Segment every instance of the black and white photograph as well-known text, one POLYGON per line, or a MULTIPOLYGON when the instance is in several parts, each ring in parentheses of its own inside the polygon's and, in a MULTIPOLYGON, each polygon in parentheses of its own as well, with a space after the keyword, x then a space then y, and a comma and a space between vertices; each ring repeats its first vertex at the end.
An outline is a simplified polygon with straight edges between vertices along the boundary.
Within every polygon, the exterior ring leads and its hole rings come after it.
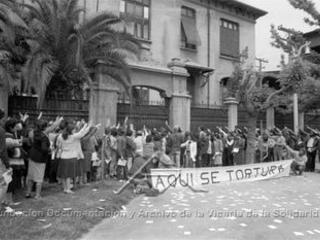
POLYGON ((320 240, 320 0, 0 0, 0 240, 223 240, 320 240))

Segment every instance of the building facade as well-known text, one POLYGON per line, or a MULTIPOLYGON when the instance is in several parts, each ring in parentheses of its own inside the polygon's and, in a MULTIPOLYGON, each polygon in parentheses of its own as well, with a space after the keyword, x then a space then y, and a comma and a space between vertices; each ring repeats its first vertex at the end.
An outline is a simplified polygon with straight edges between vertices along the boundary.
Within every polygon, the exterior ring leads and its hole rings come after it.
MULTIPOLYGON (((223 94, 226 83, 233 71, 235 62, 243 60, 249 65, 255 65, 255 24, 257 19, 264 16, 266 12, 235 0, 79 0, 79 4, 87 10, 79 21, 84 21, 100 12, 106 11, 122 18, 123 22, 114 27, 132 34, 141 41, 143 49, 140 59, 128 59, 131 70, 132 85, 138 98, 150 104, 159 105, 167 104, 169 115, 168 119, 171 125, 179 125, 186 130, 190 129, 191 115, 191 106, 197 106, 205 108, 222 108, 224 101, 223 94)), ((107 117, 113 122, 117 121, 117 100, 127 98, 121 94, 121 88, 114 87, 110 79, 105 79, 97 74, 95 90, 99 94, 92 94, 90 111, 89 115, 92 120, 103 123, 107 117)))
POLYGON ((185 63, 189 74, 188 81, 188 91, 192 97, 192 104, 211 105, 219 105, 223 104, 222 91, 223 79, 229 77, 233 71, 233 63, 238 60, 242 51, 246 49, 248 53, 247 64, 254 64, 255 58, 255 23, 258 18, 264 16, 266 12, 233 0, 114 0, 80 0, 87 10, 84 18, 89 18, 100 11, 109 11, 116 15, 124 18, 126 22, 123 29, 139 38, 144 45, 143 64, 166 68, 171 59, 178 58, 185 63))

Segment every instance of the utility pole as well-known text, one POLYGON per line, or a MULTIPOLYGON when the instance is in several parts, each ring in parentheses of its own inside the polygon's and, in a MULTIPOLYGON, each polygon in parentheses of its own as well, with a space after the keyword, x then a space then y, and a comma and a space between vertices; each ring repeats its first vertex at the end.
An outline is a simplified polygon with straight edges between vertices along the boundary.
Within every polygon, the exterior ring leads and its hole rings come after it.
POLYGON ((259 68, 259 72, 263 72, 262 71, 264 68, 263 64, 268 63, 269 63, 269 61, 263 58, 257 58, 256 56, 256 61, 260 62, 259 63, 258 68, 259 68))
POLYGON ((96 12, 100 11, 99 10, 99 0, 97 0, 96 5, 96 12))

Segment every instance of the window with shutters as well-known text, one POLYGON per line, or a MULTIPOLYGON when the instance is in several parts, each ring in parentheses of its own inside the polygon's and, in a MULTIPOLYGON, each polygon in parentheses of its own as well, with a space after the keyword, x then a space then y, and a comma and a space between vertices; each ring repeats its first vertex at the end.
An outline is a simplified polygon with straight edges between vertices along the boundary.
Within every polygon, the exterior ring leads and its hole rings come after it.
POLYGON ((221 19, 220 26, 220 52, 221 56, 223 56, 235 58, 239 58, 239 53, 240 55, 239 48, 239 24, 225 19, 221 19))
POLYGON ((196 27, 196 12, 194 9, 183 6, 182 5, 181 12, 181 47, 184 48, 196 50, 200 42, 200 39, 199 34, 196 27))
POLYGON ((122 19, 126 22, 125 27, 125 31, 131 34, 140 39, 150 40, 150 0, 121 0, 120 3, 120 15, 122 19))

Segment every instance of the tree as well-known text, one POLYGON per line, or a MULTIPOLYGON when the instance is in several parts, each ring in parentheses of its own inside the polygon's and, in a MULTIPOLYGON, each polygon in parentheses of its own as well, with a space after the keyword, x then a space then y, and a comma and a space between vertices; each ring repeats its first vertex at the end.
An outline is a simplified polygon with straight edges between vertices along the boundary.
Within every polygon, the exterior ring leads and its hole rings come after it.
POLYGON ((242 63, 234 63, 235 67, 232 76, 231 76, 227 85, 229 96, 234 98, 238 101, 240 106, 246 111, 248 117, 247 120, 247 125, 248 131, 247 136, 247 140, 246 163, 253 163, 255 158, 256 140, 256 131, 257 117, 259 113, 264 111, 273 104, 268 100, 267 102, 268 97, 274 90, 265 85, 262 84, 262 77, 261 73, 255 70, 253 66, 246 67, 243 61, 242 63))
POLYGON ((106 12, 97 15, 89 19, 82 23, 79 21, 81 14, 86 10, 79 7, 79 0, 33 0, 33 3, 21 4, 11 0, 15 4, 11 6, 12 11, 18 12, 28 27, 28 32, 30 36, 26 41, 30 49, 24 69, 24 91, 30 91, 31 87, 35 89, 39 97, 38 102, 40 106, 48 93, 56 92, 72 93, 81 89, 84 82, 92 83, 91 75, 97 62, 106 65, 105 74, 111 77, 125 88, 129 94, 131 85, 130 77, 126 57, 129 55, 138 55, 140 48, 140 43, 131 35, 115 30, 114 26, 121 21, 118 17, 106 12))
POLYGON ((16 84, 19 78, 18 74, 21 70, 23 66, 26 61, 26 55, 28 54, 29 48, 25 41, 28 37, 28 27, 23 20, 19 14, 20 13, 15 1, 11 0, 0 0, 0 85, 4 85, 8 92, 13 92, 16 86, 16 84))
MULTIPOLYGON (((320 101, 320 69, 319 71, 320 55, 314 52, 308 55, 304 55, 304 50, 309 43, 304 39, 303 34, 292 29, 279 28, 286 32, 287 36, 283 37, 272 25, 271 29, 273 46, 281 49, 290 56, 287 64, 282 57, 282 68, 278 79, 279 89, 274 89, 262 84, 262 77, 260 73, 251 68, 245 68, 240 64, 236 64, 234 72, 230 80, 231 82, 228 87, 230 91, 230 96, 235 97, 248 114, 248 134, 247 138, 248 142, 247 154, 246 158, 249 164, 255 157, 255 145, 256 141, 255 136, 257 118, 258 112, 263 112, 269 107, 277 107, 278 109, 283 106, 288 106, 282 111, 293 111, 291 107, 292 103, 291 97, 294 92, 300 94, 300 106, 305 109, 318 108, 320 101)), ((313 2, 309 0, 289 0, 290 4, 295 8, 303 10, 309 14, 311 18, 305 18, 306 23, 315 26, 320 26, 320 13, 317 11, 313 2)))
MULTIPOLYGON (((308 43, 304 37, 303 33, 295 30, 286 28, 279 26, 277 31, 276 27, 271 25, 272 45, 275 47, 283 50, 289 57, 288 64, 282 59, 282 69, 280 73, 279 82, 282 87, 281 93, 277 95, 275 100, 279 102, 278 107, 278 111, 285 113, 292 112, 292 99, 290 96, 294 91, 299 95, 299 112, 306 112, 310 110, 317 109, 320 102, 320 71, 319 67, 320 61, 320 54, 314 51, 307 54, 304 51, 308 43), (287 84, 292 81, 296 82, 293 85, 287 84)), ((295 8, 305 11, 310 17, 304 19, 307 24, 320 27, 320 13, 317 11, 313 2, 309 0, 288 0, 291 5, 295 8)))
POLYGON ((283 63, 282 70, 279 77, 279 89, 270 88, 268 84, 263 84, 263 75, 252 67, 247 67, 242 63, 235 63, 235 69, 229 81, 228 88, 230 96, 236 98, 243 109, 247 112, 248 118, 247 122, 248 128, 247 143, 247 150, 246 155, 247 163, 253 163, 255 156, 256 136, 257 116, 261 113, 265 112, 269 107, 279 107, 282 103, 280 100, 288 99, 291 94, 301 88, 302 90, 299 91, 307 93, 312 88, 310 79, 312 78, 310 69, 305 61, 300 57, 304 45, 299 46, 298 51, 294 45, 289 46, 282 40, 278 43, 282 45, 292 52, 288 65, 283 63))

